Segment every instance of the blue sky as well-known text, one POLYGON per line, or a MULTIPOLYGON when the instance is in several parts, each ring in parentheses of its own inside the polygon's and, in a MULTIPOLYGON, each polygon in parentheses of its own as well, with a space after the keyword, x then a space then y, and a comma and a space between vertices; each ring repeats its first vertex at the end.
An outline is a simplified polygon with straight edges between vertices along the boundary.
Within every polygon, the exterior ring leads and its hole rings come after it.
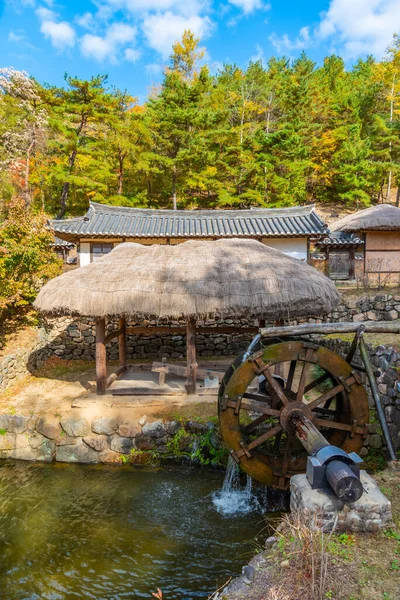
POLYGON ((250 59, 260 58, 266 61, 272 55, 284 55, 294 58, 304 49, 311 58, 319 62, 329 53, 342 54, 349 66, 358 58, 371 53, 381 58, 395 31, 400 33, 400 0, 245 0, 0 0, 0 67, 10 66, 25 70, 42 82, 58 85, 62 85, 64 72, 84 78, 100 73, 107 73, 111 84, 128 91, 143 101, 151 85, 161 80, 163 66, 168 60, 173 41, 181 36, 185 28, 190 28, 201 38, 202 44, 207 50, 207 60, 215 71, 225 62, 234 62, 244 67, 250 59))

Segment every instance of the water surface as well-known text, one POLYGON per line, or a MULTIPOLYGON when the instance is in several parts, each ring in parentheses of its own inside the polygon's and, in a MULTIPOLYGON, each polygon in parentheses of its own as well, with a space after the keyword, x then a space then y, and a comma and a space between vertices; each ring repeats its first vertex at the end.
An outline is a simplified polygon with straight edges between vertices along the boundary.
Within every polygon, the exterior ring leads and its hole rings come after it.
POLYGON ((205 598, 231 575, 239 574, 242 566, 254 551, 250 543, 265 525, 265 519, 257 512, 227 517, 218 513, 212 501, 212 496, 222 485, 223 473, 177 468, 153 470, 118 467, 0 462, 0 600, 64 600, 78 598, 108 600, 152 598, 151 593, 158 587, 162 589, 165 600, 205 598))

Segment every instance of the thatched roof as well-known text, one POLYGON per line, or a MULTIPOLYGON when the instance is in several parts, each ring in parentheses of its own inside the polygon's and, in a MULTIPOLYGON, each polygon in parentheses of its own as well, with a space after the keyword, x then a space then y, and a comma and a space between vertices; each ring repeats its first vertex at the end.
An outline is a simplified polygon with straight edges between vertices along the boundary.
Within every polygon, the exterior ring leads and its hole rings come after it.
POLYGON ((360 211, 353 213, 334 223, 330 227, 332 231, 354 232, 357 231, 377 231, 400 230, 400 209, 390 204, 382 204, 360 211))
POLYGON ((327 313, 339 303, 339 294, 331 281, 311 266, 253 240, 226 239, 214 241, 189 241, 176 245, 144 245, 133 243, 121 243, 110 253, 93 263, 66 273, 48 282, 41 290, 34 304, 37 309, 49 313, 91 316, 95 317, 114 316, 196 317, 201 318, 211 315, 229 316, 240 315, 255 316, 272 320, 327 313))

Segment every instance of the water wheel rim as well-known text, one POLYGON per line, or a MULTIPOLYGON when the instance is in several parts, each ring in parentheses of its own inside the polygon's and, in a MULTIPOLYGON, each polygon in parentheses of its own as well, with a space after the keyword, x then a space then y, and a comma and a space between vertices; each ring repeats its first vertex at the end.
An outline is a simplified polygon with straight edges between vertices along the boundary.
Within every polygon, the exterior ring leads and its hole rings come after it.
MULTIPOLYGON (((270 345, 255 353, 236 367, 221 385, 219 397, 219 415, 221 434, 232 455, 239 463, 241 468, 255 479, 265 484, 277 487, 287 487, 289 478, 292 474, 305 471, 306 454, 298 456, 294 454, 282 469, 282 458, 263 453, 262 445, 268 438, 258 446, 250 447, 254 442, 248 443, 240 422, 240 416, 247 388, 260 371, 260 365, 272 366, 284 362, 298 361, 307 362, 307 357, 329 374, 342 390, 337 392, 336 398, 341 398, 341 411, 340 420, 330 421, 314 415, 313 420, 318 427, 335 422, 335 427, 330 435, 329 442, 349 452, 353 451, 358 452, 363 445, 369 416, 368 400, 366 392, 353 368, 341 357, 324 347, 311 345, 302 341, 290 341, 270 345)), ((271 438, 279 433, 277 429, 271 434, 271 438)), ((286 441, 286 447, 290 446, 290 442, 286 441)), ((287 433, 287 441, 291 437, 287 433)))

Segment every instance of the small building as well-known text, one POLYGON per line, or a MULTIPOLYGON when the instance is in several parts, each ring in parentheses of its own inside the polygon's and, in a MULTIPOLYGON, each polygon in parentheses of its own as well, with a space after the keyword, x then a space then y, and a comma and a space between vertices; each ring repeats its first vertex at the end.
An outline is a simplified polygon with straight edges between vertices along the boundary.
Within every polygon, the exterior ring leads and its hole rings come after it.
POLYGON ((84 266, 107 254, 118 244, 128 241, 149 245, 154 244, 177 244, 190 239, 198 239, 208 241, 224 238, 252 238, 281 251, 288 255, 307 262, 310 255, 310 244, 328 234, 328 228, 316 212, 314 205, 299 207, 275 209, 215 210, 165 210, 134 208, 105 205, 91 202, 86 214, 81 217, 63 220, 52 220, 52 226, 56 235, 64 240, 78 244, 78 265, 84 266))
POLYGON ((353 233, 339 232, 335 231, 315 242, 315 250, 312 254, 312 265, 325 273, 330 279, 342 281, 359 279, 364 273, 364 239, 353 233))
POLYGON ((77 248, 73 242, 67 241, 56 236, 51 246, 59 258, 61 258, 65 264, 69 264, 70 260, 76 258, 76 252, 74 256, 73 250, 77 248))
POLYGON ((347 262, 355 277, 359 279, 363 277, 381 283, 400 283, 400 208, 387 204, 381 204, 349 215, 331 225, 332 233, 329 237, 335 244, 335 240, 348 240, 350 245, 341 247, 328 244, 328 248, 335 248, 335 252, 342 254, 342 263, 347 262), (354 263, 354 258, 364 256, 357 269, 354 263), (364 244, 364 253, 361 249, 364 244))

